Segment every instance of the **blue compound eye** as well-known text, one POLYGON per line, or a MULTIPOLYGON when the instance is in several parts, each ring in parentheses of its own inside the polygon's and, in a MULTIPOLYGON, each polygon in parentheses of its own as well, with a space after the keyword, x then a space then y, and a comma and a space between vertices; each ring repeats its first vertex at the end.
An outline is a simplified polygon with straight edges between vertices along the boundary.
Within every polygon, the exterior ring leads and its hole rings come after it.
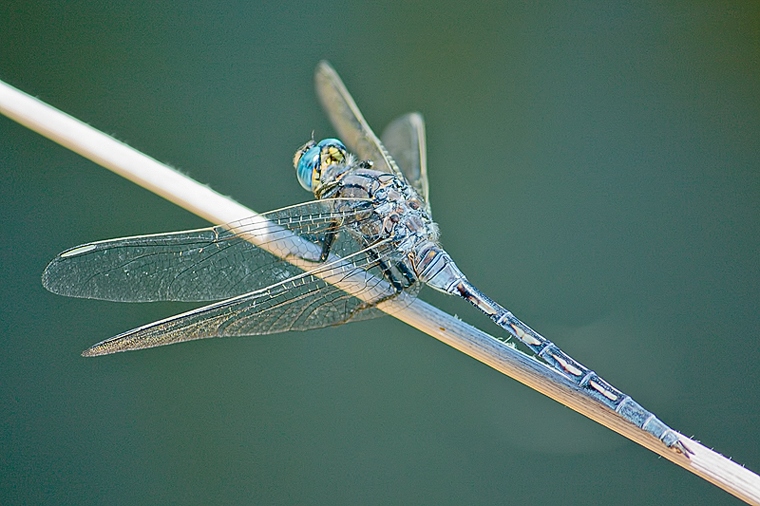
POLYGON ((297 177, 300 184, 305 190, 313 192, 314 187, 313 180, 313 176, 319 167, 320 149, 312 140, 296 152, 294 159, 294 163, 297 173, 297 177))
POLYGON ((316 143, 310 141, 299 149, 294 156, 294 165, 296 169, 299 182, 303 188, 313 193, 317 187, 322 183, 321 178, 324 171, 330 166, 345 163, 348 154, 346 149, 342 142, 336 139, 329 138, 316 143))
POLYGON ((347 150, 344 144, 340 140, 333 138, 327 138, 320 141, 316 146, 320 148, 321 160, 322 167, 325 168, 333 164, 339 164, 344 162, 347 156, 347 150))

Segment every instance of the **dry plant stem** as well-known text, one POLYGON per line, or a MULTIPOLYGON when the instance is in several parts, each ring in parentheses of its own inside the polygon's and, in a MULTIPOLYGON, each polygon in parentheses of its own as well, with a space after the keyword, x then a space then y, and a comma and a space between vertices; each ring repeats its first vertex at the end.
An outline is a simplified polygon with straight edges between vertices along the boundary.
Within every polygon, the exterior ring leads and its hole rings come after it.
MULTIPOLYGON (((379 307, 393 316, 568 407, 630 439, 714 484, 748 503, 760 505, 760 477, 732 461, 692 440, 682 437, 684 444, 694 453, 688 458, 670 451, 657 439, 622 419, 615 413, 580 395, 571 383, 550 368, 483 332, 417 299, 411 305, 400 308, 391 303, 379 307), (550 383, 544 378, 547 374, 555 376, 556 381, 550 383)), ((38 100, 0 81, 0 112, 35 131, 215 224, 222 224, 255 215, 253 211, 114 139, 38 100)))

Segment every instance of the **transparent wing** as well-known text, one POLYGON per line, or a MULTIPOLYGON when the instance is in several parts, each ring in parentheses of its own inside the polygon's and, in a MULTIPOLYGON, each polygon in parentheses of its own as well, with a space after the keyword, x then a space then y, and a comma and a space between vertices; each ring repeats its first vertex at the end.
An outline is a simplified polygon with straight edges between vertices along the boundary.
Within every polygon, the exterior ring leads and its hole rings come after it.
POLYGON ((325 61, 321 61, 315 71, 315 83, 317 94, 327 115, 337 132, 339 137, 353 153, 357 155, 360 159, 372 161, 376 170, 393 174, 403 179, 403 175, 394 161, 367 123, 335 70, 325 61))
POLYGON ((426 144, 424 120, 421 114, 414 112, 402 116, 396 119, 387 126, 381 137, 383 143, 392 157, 396 162, 405 176, 407 181, 426 202, 428 214, 430 213, 429 196, 429 188, 427 172, 426 144))
POLYGON ((197 309, 128 331, 95 345, 84 352, 85 357, 166 345, 201 338, 267 334, 295 330, 305 330, 340 324, 350 321, 372 318, 385 314, 372 307, 381 301, 400 296, 406 301, 412 301, 419 289, 419 283, 414 283, 400 295, 383 277, 396 252, 386 243, 380 243, 337 260, 324 263, 318 268, 257 291, 197 309), (336 281, 349 285, 352 295, 330 283, 336 281))
POLYGON ((315 268, 327 233, 338 232, 330 252, 340 256, 348 256, 363 247, 353 234, 353 230, 347 231, 340 226, 352 222, 375 219, 367 201, 348 199, 327 199, 304 203, 225 225, 190 231, 130 237, 90 243, 64 251, 47 266, 42 277, 43 285, 50 291, 61 295, 123 302, 176 301, 214 301, 249 293, 297 276, 305 271, 253 244, 247 239, 253 235, 261 237, 262 245, 291 256, 314 261, 315 268))

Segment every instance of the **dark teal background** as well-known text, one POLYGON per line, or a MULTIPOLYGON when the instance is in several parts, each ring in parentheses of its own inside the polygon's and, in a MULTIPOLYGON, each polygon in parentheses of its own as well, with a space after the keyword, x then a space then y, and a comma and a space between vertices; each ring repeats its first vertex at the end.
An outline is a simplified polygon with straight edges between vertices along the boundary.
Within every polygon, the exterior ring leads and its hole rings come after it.
MULTIPOLYGON (((420 110, 427 119, 432 202, 448 250, 475 284, 679 430, 754 470, 760 470, 760 317, 760 9, 755 2, 550 2, 391 3, 29 2, 6 0, 0 6, 0 77, 261 212, 305 200, 291 167, 292 153, 314 132, 318 138, 333 134, 313 95, 312 68, 323 57, 332 61, 376 131, 407 110, 420 110)), ((48 260, 66 247, 98 239, 203 226, 205 222, 0 116, 0 504, 736 504, 730 496, 672 464, 392 318, 303 333, 199 342, 93 359, 80 358, 81 349, 114 334, 186 309, 180 304, 132 305, 60 298, 44 291, 39 278, 48 260)), ((464 303, 425 291, 421 296, 492 333, 498 330, 464 303)))

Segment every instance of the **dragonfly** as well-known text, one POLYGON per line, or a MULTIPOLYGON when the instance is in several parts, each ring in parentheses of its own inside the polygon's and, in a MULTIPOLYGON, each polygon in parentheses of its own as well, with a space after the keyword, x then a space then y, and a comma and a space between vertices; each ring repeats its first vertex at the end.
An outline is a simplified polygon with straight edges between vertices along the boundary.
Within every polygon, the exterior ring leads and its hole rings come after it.
POLYGON ((532 352, 542 362, 571 381, 580 393, 612 410, 631 423, 659 439, 670 450, 688 456, 689 451, 680 440, 678 434, 626 394, 577 361, 474 286, 440 244, 438 228, 431 216, 424 121, 419 113, 408 113, 393 121, 378 139, 364 118, 334 68, 322 61, 314 72, 317 95, 341 139, 310 140, 296 151, 293 161, 299 183, 316 199, 228 224, 196 230, 120 238, 89 243, 61 252, 46 268, 41 279, 47 290, 65 296, 124 302, 176 301, 212 303, 195 309, 132 329, 96 344, 81 353, 86 357, 154 347, 203 338, 267 334, 320 328, 382 316, 381 306, 388 301, 404 304, 414 299, 423 285, 465 299, 532 352))

